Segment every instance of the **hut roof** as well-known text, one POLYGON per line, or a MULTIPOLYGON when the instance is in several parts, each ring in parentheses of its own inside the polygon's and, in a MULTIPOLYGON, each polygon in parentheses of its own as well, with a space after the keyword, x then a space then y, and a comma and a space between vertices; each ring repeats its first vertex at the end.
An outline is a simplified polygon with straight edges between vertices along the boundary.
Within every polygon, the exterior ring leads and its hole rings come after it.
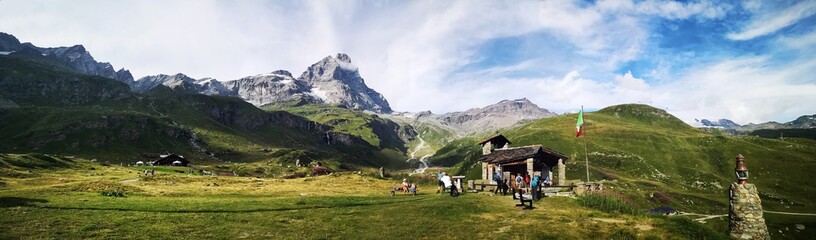
POLYGON ((552 166, 553 161, 557 162, 558 159, 562 159, 565 161, 570 158, 561 153, 542 146, 543 145, 532 145, 534 146, 529 146, 495 150, 489 154, 480 157, 481 161, 494 164, 501 164, 525 160, 529 158, 532 158, 544 160, 548 166, 552 166))
POLYGON ((492 136, 479 142, 479 145, 482 145, 486 143, 486 142, 490 142, 497 145, 502 146, 506 143, 508 144, 512 144, 506 137, 501 134, 497 134, 497 135, 492 136))

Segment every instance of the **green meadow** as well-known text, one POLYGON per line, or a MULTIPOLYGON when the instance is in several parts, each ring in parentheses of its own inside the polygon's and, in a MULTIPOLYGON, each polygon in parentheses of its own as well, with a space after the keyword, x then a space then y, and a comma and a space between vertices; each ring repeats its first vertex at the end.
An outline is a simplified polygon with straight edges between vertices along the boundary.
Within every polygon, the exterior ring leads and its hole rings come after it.
POLYGON ((436 193, 436 187, 419 180, 428 176, 412 176, 411 181, 420 183, 418 196, 399 194, 390 197, 389 190, 400 182, 390 178, 382 179, 362 173, 352 172, 293 179, 246 177, 219 177, 190 174, 185 167, 158 167, 155 176, 144 176, 142 167, 105 166, 85 159, 37 154, 17 155, 4 154, 0 159, 0 215, 0 238, 7 239, 180 238, 261 239, 500 239, 720 239, 726 236, 713 228, 680 217, 672 218, 652 216, 635 211, 617 211, 597 201, 560 197, 547 198, 535 203, 535 209, 522 210, 510 196, 496 196, 480 193, 467 193, 456 197, 436 193))

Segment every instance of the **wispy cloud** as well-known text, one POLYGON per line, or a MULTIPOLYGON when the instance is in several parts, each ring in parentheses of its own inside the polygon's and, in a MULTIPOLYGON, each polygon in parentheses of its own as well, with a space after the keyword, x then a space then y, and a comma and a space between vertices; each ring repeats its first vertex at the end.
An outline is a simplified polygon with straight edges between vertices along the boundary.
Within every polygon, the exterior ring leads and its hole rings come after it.
MULTIPOLYGON (((727 34, 727 37, 733 40, 749 40, 754 38, 771 34, 781 29, 791 25, 802 19, 812 16, 816 13, 816 1, 803 1, 784 9, 777 11, 767 11, 755 17, 740 31, 727 34)), ((753 1, 748 8, 756 11, 758 7, 753 1)))

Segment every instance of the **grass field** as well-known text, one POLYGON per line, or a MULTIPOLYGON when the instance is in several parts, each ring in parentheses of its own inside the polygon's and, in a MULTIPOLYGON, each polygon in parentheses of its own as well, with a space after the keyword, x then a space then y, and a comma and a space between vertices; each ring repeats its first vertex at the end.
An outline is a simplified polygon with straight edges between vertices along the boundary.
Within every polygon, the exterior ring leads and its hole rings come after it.
POLYGON ((25 166, 14 160, 27 155, 3 155, 0 167, 0 220, 0 239, 142 238, 297 239, 433 239, 437 238, 460 239, 651 239, 724 238, 724 234, 687 220, 607 211, 600 207, 586 206, 571 198, 548 198, 538 202, 533 210, 521 210, 510 197, 470 193, 455 197, 435 193, 435 186, 420 184, 418 196, 389 196, 389 191, 399 180, 377 178, 350 172, 323 176, 292 179, 199 176, 186 173, 185 168, 160 167, 154 176, 143 176, 140 168, 102 165, 82 159, 38 155, 25 166), (121 192, 123 197, 110 197, 103 194, 112 191, 121 192))

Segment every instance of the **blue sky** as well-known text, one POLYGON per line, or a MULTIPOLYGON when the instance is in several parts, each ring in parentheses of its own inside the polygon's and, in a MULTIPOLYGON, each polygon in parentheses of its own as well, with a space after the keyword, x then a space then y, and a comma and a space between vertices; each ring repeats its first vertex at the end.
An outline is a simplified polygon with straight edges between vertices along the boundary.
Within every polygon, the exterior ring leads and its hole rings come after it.
POLYGON ((285 68, 297 75, 309 65, 326 56, 341 52, 349 54, 369 86, 383 94, 396 111, 432 110, 437 113, 460 111, 509 99, 526 97, 540 106, 558 113, 575 111, 582 106, 590 110, 621 103, 646 103, 666 110, 686 121, 698 118, 728 118, 740 123, 772 121, 789 121, 801 115, 816 113, 816 18, 816 1, 667 1, 657 0, 567 1, 254 1, 179 0, 163 1, 42 1, 2 0, 0 4, 0 29, 39 46, 63 46, 82 44, 99 60, 132 70, 136 78, 146 75, 184 73, 195 78, 212 77, 224 81, 285 68))

